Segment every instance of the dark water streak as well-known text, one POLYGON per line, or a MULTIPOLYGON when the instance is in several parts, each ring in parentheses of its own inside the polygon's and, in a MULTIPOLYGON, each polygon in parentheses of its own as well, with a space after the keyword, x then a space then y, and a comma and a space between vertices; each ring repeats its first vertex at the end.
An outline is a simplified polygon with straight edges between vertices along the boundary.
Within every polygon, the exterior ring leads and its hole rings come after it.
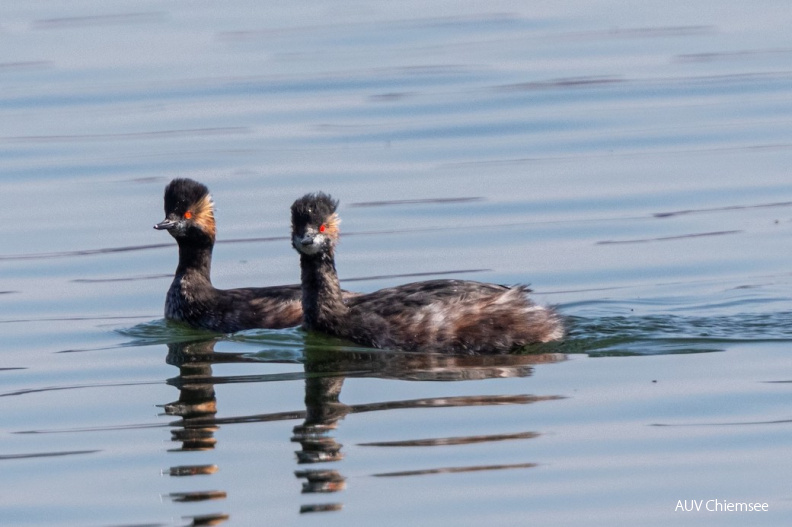
POLYGON ((0 455, 0 461, 14 460, 21 459, 39 458, 56 457, 77 455, 92 454, 100 452, 102 450, 78 450, 76 451, 43 452, 24 454, 0 455))
POLYGON ((398 477, 424 475, 429 475, 455 473, 486 471, 512 469, 534 468, 538 466, 536 463, 519 463, 517 464, 490 465, 455 467, 435 468, 429 469, 406 471, 373 474, 374 477, 398 477))

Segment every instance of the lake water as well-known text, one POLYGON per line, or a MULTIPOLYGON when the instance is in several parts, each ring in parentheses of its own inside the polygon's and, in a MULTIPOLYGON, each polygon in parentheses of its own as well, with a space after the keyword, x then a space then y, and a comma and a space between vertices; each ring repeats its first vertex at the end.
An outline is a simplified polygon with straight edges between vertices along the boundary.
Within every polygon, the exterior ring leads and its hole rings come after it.
POLYGON ((25 526, 260 525, 781 525, 792 519, 790 401, 792 397, 792 271, 789 264, 792 223, 792 43, 787 2, 487 2, 228 2, 216 3, 56 1, 7 3, 0 8, 0 184, 2 191, 0 271, 0 524, 25 526), (177 258, 174 240, 150 227, 162 219, 162 190, 170 178, 187 176, 208 184, 217 204, 218 236, 212 276, 218 288, 296 283, 299 260, 288 244, 288 205, 306 191, 325 190, 341 200, 343 239, 336 258, 343 287, 365 292, 417 279, 449 277, 504 283, 532 283, 538 301, 559 306, 571 328, 566 342, 507 357, 459 358, 365 350, 291 329, 216 336, 167 325, 161 311, 177 258), (765 512, 728 512, 728 503, 766 503, 765 512))

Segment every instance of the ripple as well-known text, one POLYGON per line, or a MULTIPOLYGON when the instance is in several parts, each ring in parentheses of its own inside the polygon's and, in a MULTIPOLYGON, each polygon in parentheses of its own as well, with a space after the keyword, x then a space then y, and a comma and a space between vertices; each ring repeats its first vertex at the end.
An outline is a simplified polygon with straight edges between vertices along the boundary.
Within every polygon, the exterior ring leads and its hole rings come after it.
POLYGON ((415 199, 390 200, 380 201, 358 202, 351 203, 346 206, 350 208, 359 207, 376 207, 385 206, 404 205, 427 204, 467 203, 471 202, 484 201, 484 197, 458 197, 454 198, 437 198, 415 199))
POLYGON ((329 354, 337 371, 350 375, 368 375, 406 380, 456 380, 479 378, 527 376, 537 363, 562 361, 564 354, 615 355, 647 355, 715 352, 724 350, 727 344, 743 342, 792 342, 792 311, 769 313, 764 312, 717 316, 687 316, 675 314, 631 315, 628 308, 618 309, 612 305, 610 310, 626 314, 593 317, 567 316, 568 336, 564 342, 532 345, 512 355, 465 357, 441 354, 413 353, 363 348, 339 339, 316 334, 307 334, 300 328, 251 330, 225 335, 195 329, 161 319, 146 322, 114 331, 134 339, 119 347, 208 342, 212 347, 219 342, 225 342, 227 346, 243 345, 232 353, 215 353, 209 362, 304 362, 307 357, 329 354))
POLYGON ((558 345, 560 351, 568 353, 587 353, 591 355, 643 355, 723 351, 725 344, 740 342, 792 342, 792 312, 779 312, 702 317, 669 315, 623 316, 614 316, 594 318, 569 317, 569 339, 564 343, 558 345))
POLYGON ((595 242, 598 245, 633 244, 676 240, 685 239, 707 237, 719 236, 737 234, 744 231, 739 230, 730 230, 726 231, 718 231, 698 233, 691 233, 679 235, 647 238, 620 240, 603 240, 595 242))
POLYGON ((164 319, 158 319, 156 320, 144 322, 128 328, 117 328, 114 331, 122 335, 136 339, 126 345, 147 345, 200 340, 204 340, 217 336, 218 334, 203 330, 194 329, 182 324, 171 322, 164 319))
POLYGON ((358 446, 390 447, 437 446, 462 445, 489 442, 537 438, 540 434, 533 432, 522 432, 524 433, 487 435, 423 439, 381 442, 358 443, 358 446))
POLYGON ((81 28, 91 26, 125 25, 146 23, 161 22, 165 20, 165 12, 152 11, 154 12, 143 12, 69 17, 51 18, 35 20, 31 25, 31 29, 41 30, 58 29, 81 28))
POLYGON ((374 477, 399 477, 406 476, 427 475, 472 472, 510 469, 529 468, 533 468, 539 466, 535 463, 519 463, 515 464, 487 465, 475 466, 449 467, 415 470, 373 474, 374 477))
POLYGON ((24 459, 48 457, 55 457, 76 455, 91 454, 101 452, 101 450, 80 450, 78 451, 67 451, 43 452, 24 454, 4 455, 0 455, 0 460, 7 460, 24 459))

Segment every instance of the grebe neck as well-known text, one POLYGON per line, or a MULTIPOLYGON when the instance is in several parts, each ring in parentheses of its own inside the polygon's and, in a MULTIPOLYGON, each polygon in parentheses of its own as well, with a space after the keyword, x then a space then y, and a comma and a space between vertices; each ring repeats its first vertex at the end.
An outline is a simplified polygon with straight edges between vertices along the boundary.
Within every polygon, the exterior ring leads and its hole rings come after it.
POLYGON ((179 261, 176 272, 176 276, 183 276, 187 274, 196 275, 200 276, 210 283, 211 260, 213 247, 212 243, 190 241, 190 242, 179 243, 179 261))
POLYGON ((344 303, 332 253, 322 253, 315 255, 300 254, 302 291, 302 301, 304 324, 307 329, 320 329, 329 325, 334 325, 333 321, 346 312, 347 308, 344 303))

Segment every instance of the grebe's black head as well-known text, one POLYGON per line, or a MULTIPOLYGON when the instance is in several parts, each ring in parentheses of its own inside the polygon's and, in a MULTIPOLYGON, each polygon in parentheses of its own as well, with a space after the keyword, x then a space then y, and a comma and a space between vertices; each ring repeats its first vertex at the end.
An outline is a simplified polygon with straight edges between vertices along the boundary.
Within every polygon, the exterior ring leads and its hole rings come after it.
POLYGON ((340 220, 336 213, 338 201, 333 199, 328 195, 320 192, 319 193, 307 194, 294 202, 291 208, 292 232, 292 245, 300 253, 312 256, 317 254, 330 252, 337 241, 339 235, 338 226, 340 220))
POLYGON ((197 236, 201 233, 214 241, 216 229, 213 212, 214 208, 212 199, 207 187, 199 182, 186 178, 178 178, 171 181, 165 188, 164 200, 165 220, 153 226, 159 230, 166 230, 177 239, 191 236, 197 236))

